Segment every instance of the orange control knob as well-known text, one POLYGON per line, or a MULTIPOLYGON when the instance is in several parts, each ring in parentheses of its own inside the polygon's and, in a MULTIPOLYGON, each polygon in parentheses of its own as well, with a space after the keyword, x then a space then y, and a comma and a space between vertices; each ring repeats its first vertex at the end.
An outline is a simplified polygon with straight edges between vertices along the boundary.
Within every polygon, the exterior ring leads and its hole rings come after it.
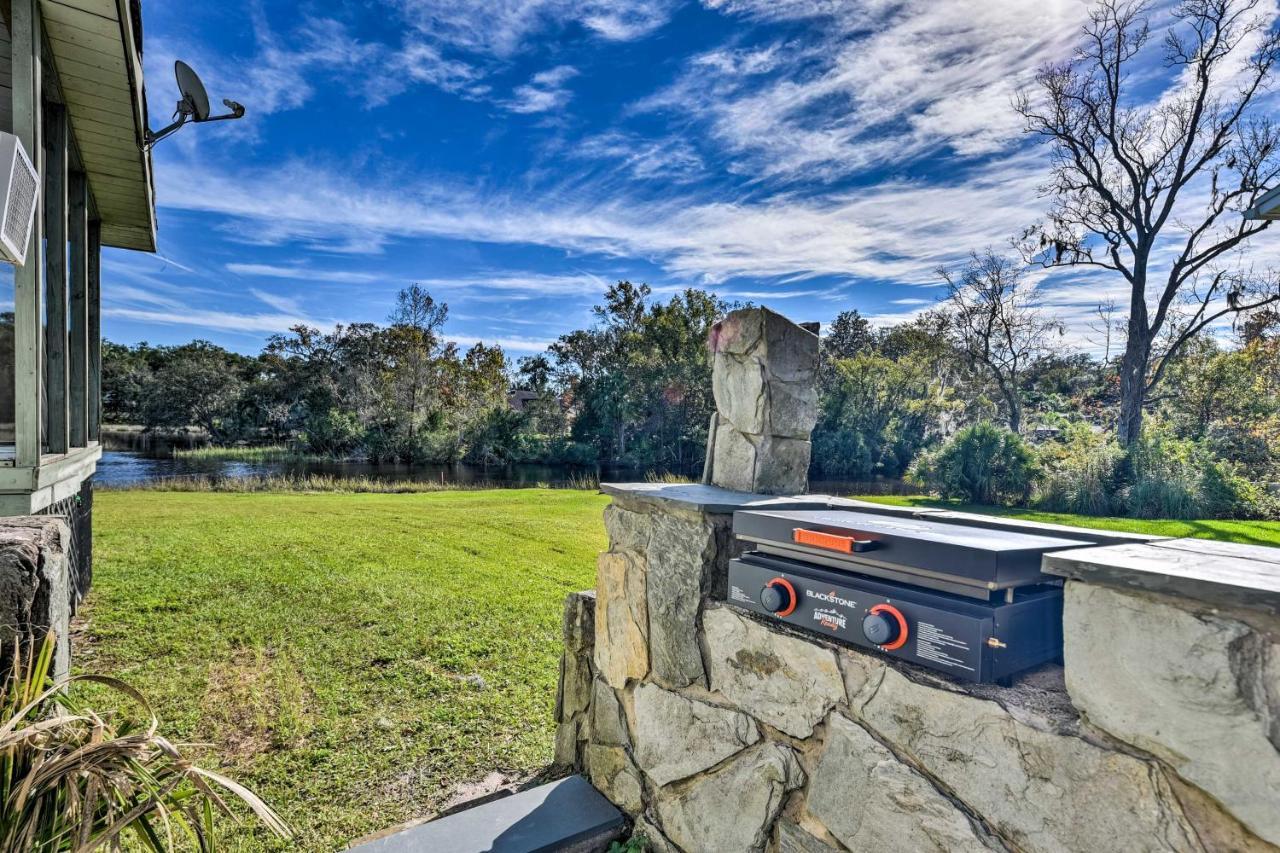
POLYGON ((774 578, 767 583, 761 592, 760 600, 763 607, 778 616, 783 617, 791 614, 796 608, 798 601, 796 590, 790 582, 783 578, 774 578))
POLYGON ((902 647, 907 642, 909 631, 906 619, 897 608, 889 604, 881 603, 870 608, 869 614, 864 620, 863 627, 864 635, 870 641, 878 645, 884 650, 894 650, 902 647))

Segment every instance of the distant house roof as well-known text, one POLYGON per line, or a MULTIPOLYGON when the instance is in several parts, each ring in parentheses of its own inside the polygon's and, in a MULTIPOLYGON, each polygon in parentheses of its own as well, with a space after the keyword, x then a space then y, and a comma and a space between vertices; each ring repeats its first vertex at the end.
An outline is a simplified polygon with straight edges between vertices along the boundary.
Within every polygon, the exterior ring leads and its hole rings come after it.
POLYGON ((156 251, 156 213, 150 154, 144 147, 148 118, 143 80, 140 0, 40 0, 40 7, 57 81, 68 111, 80 160, 86 172, 101 223, 101 237, 103 245, 147 251, 156 251))
POLYGON ((536 400, 540 396, 537 392, 521 389, 516 389, 509 394, 508 399, 509 406, 515 411, 520 412, 524 411, 529 402, 536 400))

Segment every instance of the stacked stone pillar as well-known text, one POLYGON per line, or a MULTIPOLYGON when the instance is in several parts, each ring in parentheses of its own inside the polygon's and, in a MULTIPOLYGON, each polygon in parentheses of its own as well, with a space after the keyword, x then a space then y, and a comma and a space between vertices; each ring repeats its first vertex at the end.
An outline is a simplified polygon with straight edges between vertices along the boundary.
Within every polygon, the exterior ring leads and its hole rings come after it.
POLYGON ((736 310, 714 326, 709 343, 713 354, 713 389, 717 410, 716 426, 710 440, 711 483, 733 490, 763 494, 800 494, 806 490, 811 451, 810 434, 818 418, 816 383, 819 353, 817 334, 766 308, 736 310))

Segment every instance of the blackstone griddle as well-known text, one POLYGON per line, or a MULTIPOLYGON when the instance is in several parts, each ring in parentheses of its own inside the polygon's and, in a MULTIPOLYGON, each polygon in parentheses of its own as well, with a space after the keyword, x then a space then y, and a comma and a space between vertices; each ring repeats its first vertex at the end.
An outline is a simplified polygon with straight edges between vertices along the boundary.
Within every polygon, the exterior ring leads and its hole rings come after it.
POLYGON ((839 508, 740 510, 734 513, 734 535, 754 549, 730 562, 726 602, 735 607, 971 681, 1009 681, 1014 674, 1061 657, 1061 585, 1040 572, 1041 557, 1046 553, 1093 544, 1084 530, 1079 538, 1037 535, 946 522, 884 516, 839 508))
POLYGON ((1046 580, 1039 570, 1043 553, 1091 544, 1081 540, 1002 531, 927 520, 887 517, 849 510, 822 509, 818 510, 745 510, 734 513, 734 535, 740 540, 754 544, 759 551, 840 569, 987 600, 993 591, 1012 589, 1046 580))

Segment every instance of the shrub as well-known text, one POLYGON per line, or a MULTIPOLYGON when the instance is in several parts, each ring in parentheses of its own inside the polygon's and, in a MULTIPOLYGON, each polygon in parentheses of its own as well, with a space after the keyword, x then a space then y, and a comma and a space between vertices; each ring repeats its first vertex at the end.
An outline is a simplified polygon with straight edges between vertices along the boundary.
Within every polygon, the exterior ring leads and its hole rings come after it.
POLYGON ((937 451, 920 455, 909 471, 908 479, 937 493, 944 498, 959 498, 969 503, 988 504, 1008 504, 1028 501, 1038 473, 1034 454, 1020 436, 994 424, 984 421, 961 430, 937 451))
POLYGON ((1044 444, 1040 449, 1040 458, 1046 473, 1037 497, 1037 505, 1046 510, 1091 515, 1111 515, 1121 510, 1122 504, 1119 498, 1119 469, 1125 453, 1109 434, 1095 432, 1086 424, 1080 423, 1068 426, 1057 440, 1044 444))
POLYGON ((548 445, 548 454, 547 458, 549 462, 571 465, 595 465, 598 461, 598 452, 596 447, 590 444, 557 437, 551 440, 548 445))
POLYGON ((463 453, 463 446, 459 435, 454 430, 446 429, 424 430, 403 439, 400 457, 403 461, 420 464, 450 464, 460 460, 463 453))
POLYGON ((530 453, 526 436, 521 432, 525 419, 521 413, 512 410, 504 405, 488 409, 472 422, 467 432, 467 460, 484 464, 500 464, 519 460, 530 453))
POLYGON ((1139 518, 1187 519, 1200 517, 1194 481, 1185 476, 1185 471, 1172 471, 1162 475, 1147 474, 1137 478, 1128 490, 1125 500, 1126 514, 1139 518))
POLYGON ((816 432, 813 437, 813 467, 819 471, 823 477, 835 479, 864 480, 869 479, 873 471, 873 457, 862 433, 842 428, 828 431, 816 432))
POLYGON ((1232 467, 1220 460, 1215 460, 1204 467, 1200 477, 1199 488, 1201 503, 1201 518, 1255 518, 1264 514, 1265 495, 1263 490, 1242 476, 1232 467))
POLYGON ((360 447, 364 436, 364 431, 354 413, 330 408, 326 413, 311 416, 307 419, 305 429, 298 437, 299 446, 306 452, 340 457, 349 455, 360 447))
POLYGON ((1264 500, 1261 490, 1241 476, 1232 465, 1214 456, 1207 442, 1176 438, 1166 424, 1154 420, 1145 427, 1141 437, 1129 451, 1129 464, 1132 481, 1124 501, 1129 515, 1142 518, 1252 518, 1262 514, 1264 500))

